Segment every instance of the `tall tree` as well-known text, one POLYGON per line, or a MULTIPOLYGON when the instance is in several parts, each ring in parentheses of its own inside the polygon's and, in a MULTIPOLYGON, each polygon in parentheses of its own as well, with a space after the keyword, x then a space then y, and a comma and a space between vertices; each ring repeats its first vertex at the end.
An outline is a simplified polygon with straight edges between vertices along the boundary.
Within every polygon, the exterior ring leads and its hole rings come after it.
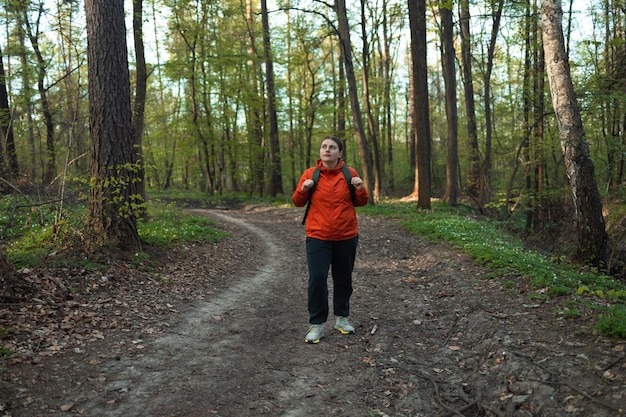
POLYGON ((601 56, 597 53, 593 60, 598 63, 595 69, 593 95, 601 110, 598 114, 601 119, 602 129, 602 135, 605 141, 607 166, 606 173, 607 188, 616 194, 621 187, 626 175, 626 159, 624 151, 626 147, 626 73, 624 69, 626 65, 626 45, 624 41, 626 10, 622 2, 612 1, 603 1, 602 12, 604 39, 597 43, 605 46, 601 56))
POLYGON ((427 67, 426 30, 426 0, 408 0, 409 20, 411 36, 411 51, 412 65, 411 69, 414 84, 413 95, 414 93, 415 128, 417 147, 417 170, 418 208, 431 209, 431 160, 431 141, 427 67))
MULTIPOLYGON (((532 162, 534 179, 533 184, 536 206, 532 211, 533 215, 533 227, 544 226, 552 223, 553 217, 557 218, 560 216, 552 216, 552 212, 555 205, 551 203, 550 193, 547 189, 548 182, 547 174, 544 135, 545 97, 545 62, 543 48, 541 41, 541 34, 539 26, 539 18, 533 17, 532 21, 533 45, 533 86, 532 90, 533 104, 533 126, 536 126, 532 136, 532 147, 534 151, 534 156, 532 162)), ((533 0, 533 16, 539 16, 539 8, 537 0, 533 0)))
POLYGON ((87 37, 90 135, 91 153, 91 185, 86 226, 88 239, 87 243, 90 249, 108 245, 120 248, 138 249, 141 245, 137 230, 136 207, 137 202, 135 152, 133 148, 129 69, 128 64, 124 7, 124 0, 85 0, 85 6, 87 37))
MULTIPOLYGON (((369 143, 365 134, 358 96, 358 92, 352 54, 352 47, 350 37, 350 32, 345 0, 337 0, 335 6, 338 22, 339 37, 343 55, 346 72, 346 78, 348 85, 348 94, 350 102, 353 122, 353 126, 359 147, 359 152, 361 160, 361 174, 368 189, 373 191, 374 185, 373 168, 372 157, 369 143)), ((373 199, 373 193, 370 193, 370 203, 376 203, 373 199)))
POLYGON ((602 268, 606 268, 608 246, 601 200, 594 173, 594 166, 586 139, 579 108, 571 77, 569 62, 566 54, 562 23, 563 12, 560 0, 543 0, 541 7, 542 32, 546 66, 552 101, 559 128, 566 175, 571 186, 575 220, 578 239, 577 256, 580 260, 602 268))
POLYGON ((372 153, 374 180, 374 187, 371 193, 374 194, 373 198, 375 202, 379 202, 382 196, 382 183, 381 160, 382 156, 380 153, 378 143, 379 139, 378 136, 379 126, 373 112, 371 101, 370 84, 370 48, 367 33, 368 33, 366 25, 367 21, 365 10, 366 10, 366 0, 360 0, 361 12, 361 31, 362 57, 362 79, 363 101, 368 124, 368 130, 371 146, 372 144, 372 153))
MULTIPOLYGON (((2 49, 0 49, 0 177, 4 177, 8 174, 12 177, 17 176, 19 168, 15 148, 15 142, 13 130, 13 112, 11 111, 4 67, 2 49)), ((0 190, 4 188, 5 184, 0 184, 0 190)))
POLYGON ((439 8, 442 24, 442 68, 445 85, 445 99, 447 122, 447 147, 446 170, 446 187, 444 196, 444 200, 453 206, 457 205, 459 179, 458 162, 458 118, 456 86, 456 66, 455 68, 456 56, 454 46, 454 29, 453 25, 452 0, 441 3, 439 8))
POLYGON ((270 142, 270 158, 271 164, 270 175, 271 177, 269 194, 275 198, 277 194, 283 192, 280 158, 280 150, 278 132, 278 125, 276 103, 276 94, 274 80, 273 59, 271 49, 269 21, 266 0, 261 0, 261 9, 263 33, 264 56, 266 71, 266 79, 268 102, 268 119, 270 142))
MULTIPOLYGON (((4 71, 4 62, 2 54, 2 49, 0 49, 0 179, 3 179, 10 171, 7 166, 10 165, 7 156, 5 149, 4 143, 8 143, 9 139, 13 142, 13 128, 11 124, 11 110, 9 107, 9 96, 6 83, 6 75, 4 71)), ((4 277, 9 276, 15 269, 9 261, 0 245, 0 274, 4 277)), ((7 185, 4 181, 0 181, 0 197, 7 185)))
POLYGON ((146 201, 145 181, 145 162, 142 154, 146 99, 147 83, 148 76, 143 38, 143 0, 133 0, 133 35, 136 63, 136 71, 135 98, 133 106, 132 123, 132 128, 133 144, 136 155, 137 167, 137 194, 141 197, 143 201, 146 201))
POLYGON ((250 77, 249 75, 250 88, 246 89, 247 93, 247 108, 248 140, 252 173, 251 177, 251 189, 256 189, 259 195, 263 195, 264 182, 263 157, 262 147, 263 141, 262 116, 262 103, 259 83, 260 76, 259 61, 259 57, 256 45, 255 12, 253 7, 252 0, 246 0, 246 21, 248 33, 249 53, 249 58, 248 62, 250 77))
POLYGON ((382 7, 383 14, 382 29, 383 38, 381 44, 382 49, 380 53, 382 61, 383 90, 383 101, 384 115, 382 121, 387 147, 387 186, 388 190, 393 190, 395 186, 393 164, 393 145, 392 122, 392 100, 391 96, 392 78, 392 68, 391 43, 392 39, 391 30, 391 14, 388 0, 383 0, 382 7))
POLYGON ((56 174, 56 160, 55 139, 54 135, 55 125, 53 117, 52 107, 50 103, 47 86, 45 84, 47 74, 48 60, 44 55, 39 44, 41 33, 40 23, 42 15, 44 14, 44 2, 40 1, 37 7, 37 16, 33 25, 31 23, 28 14, 28 4, 24 4, 22 9, 23 13, 21 17, 26 30, 26 34, 30 40, 37 62, 37 86, 40 97, 41 105, 46 131, 46 161, 43 179, 44 183, 50 183, 54 178, 56 174))
MULTIPOLYGON (((532 3, 529 1, 524 3, 525 12, 524 27, 524 61, 522 83, 522 91, 523 135, 524 139, 521 150, 524 163, 524 169, 525 189, 528 194, 532 194, 532 173, 531 142, 532 131, 534 127, 532 120, 532 104, 533 91, 532 87, 533 81, 533 51, 536 47, 536 42, 533 42, 533 22, 532 3)), ((528 202, 526 210, 526 231, 529 232, 532 228, 534 202, 532 198, 528 198, 528 202)))
POLYGON ((494 9, 492 11, 492 21, 493 21, 487 53, 487 61, 485 66, 483 82, 484 86, 485 137, 485 145, 484 158, 482 166, 482 176, 483 180, 480 183, 479 201, 483 204, 487 203, 490 197, 492 161, 492 139, 493 135, 494 119, 492 115, 492 90, 491 81, 497 44, 497 40, 500 27, 501 18, 504 4, 504 0, 498 0, 491 3, 494 9))
MULTIPOLYGON (((24 169, 25 173, 27 171, 31 179, 36 179, 37 163, 37 154, 35 140, 35 123, 33 98, 35 94, 32 84, 32 75, 33 70, 30 64, 26 46, 26 35, 24 25, 19 24, 16 30, 20 47, 18 53, 20 58, 23 89, 22 94, 24 102, 24 109, 26 124, 25 132, 27 132, 28 142, 29 159, 25 165, 29 167, 24 169)), ((16 19, 19 23, 22 20, 21 16, 18 12, 16 19)))
POLYGON ((460 15, 461 53, 462 75, 464 86, 464 93, 466 112, 467 132, 469 147, 468 188, 468 195, 474 199, 477 204, 482 207, 480 202, 481 176, 481 166, 479 153, 478 138, 474 92, 472 69, 471 39, 470 24, 470 13, 469 0, 460 0, 459 5, 460 15))

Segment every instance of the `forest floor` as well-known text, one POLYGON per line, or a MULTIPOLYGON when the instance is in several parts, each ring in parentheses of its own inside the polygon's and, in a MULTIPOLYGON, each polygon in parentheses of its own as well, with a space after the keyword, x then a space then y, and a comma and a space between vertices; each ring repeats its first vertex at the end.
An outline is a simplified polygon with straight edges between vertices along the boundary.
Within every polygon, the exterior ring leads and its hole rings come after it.
POLYGON ((626 376, 625 343, 607 340, 593 332, 593 321, 586 316, 571 320, 557 313, 568 299, 544 299, 520 277, 487 278, 489 272, 457 249, 411 236, 392 220, 360 216, 360 241, 355 270, 351 317, 357 332, 343 337, 327 322, 326 337, 314 346, 303 342, 307 330, 306 293, 307 274, 301 209, 256 206, 238 210, 194 210, 213 219, 231 236, 216 244, 189 245, 152 253, 152 260, 129 258, 112 262, 109 270, 71 269, 21 270, 18 281, 3 281, 4 300, 0 306, 0 346, 4 354, 0 364, 0 416, 247 416, 578 416, 611 417, 626 413, 626 376))

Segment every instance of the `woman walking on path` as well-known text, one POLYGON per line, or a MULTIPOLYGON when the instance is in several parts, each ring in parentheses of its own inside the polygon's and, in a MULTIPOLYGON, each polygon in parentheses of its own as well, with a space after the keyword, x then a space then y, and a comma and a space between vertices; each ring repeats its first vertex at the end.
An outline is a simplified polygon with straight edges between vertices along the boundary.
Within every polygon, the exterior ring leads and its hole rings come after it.
POLYGON ((309 203, 305 216, 306 222, 306 250, 309 273, 308 292, 308 308, 310 328, 305 337, 306 343, 318 343, 324 335, 324 326, 329 314, 328 290, 327 281, 330 267, 333 279, 333 311, 336 317, 335 329, 344 334, 354 333, 355 329, 348 320, 352 290, 352 274, 358 242, 358 225, 355 207, 367 205, 369 194, 356 170, 347 166, 343 160, 343 143, 337 137, 329 136, 322 141, 320 149, 320 157, 315 166, 305 170, 292 196, 292 200, 295 206, 302 207, 309 203))

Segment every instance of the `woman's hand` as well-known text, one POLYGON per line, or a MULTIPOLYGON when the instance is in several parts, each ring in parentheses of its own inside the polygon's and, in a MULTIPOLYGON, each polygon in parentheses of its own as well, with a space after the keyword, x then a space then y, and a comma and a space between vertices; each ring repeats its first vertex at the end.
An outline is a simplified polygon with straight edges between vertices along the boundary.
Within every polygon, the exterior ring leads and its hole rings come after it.
POLYGON ((352 177, 351 182, 352 185, 357 189, 361 189, 363 186, 363 180, 359 177, 352 177))
POLYGON ((310 190, 314 185, 314 181, 312 179, 308 179, 304 181, 301 188, 302 192, 305 192, 310 190))

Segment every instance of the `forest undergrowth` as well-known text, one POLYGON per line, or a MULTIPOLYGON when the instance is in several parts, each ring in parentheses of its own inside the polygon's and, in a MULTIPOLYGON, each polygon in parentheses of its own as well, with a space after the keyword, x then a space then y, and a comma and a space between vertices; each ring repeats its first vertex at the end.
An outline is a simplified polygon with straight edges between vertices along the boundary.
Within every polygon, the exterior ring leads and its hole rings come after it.
MULTIPOLYGON (((466 204, 459 204, 456 208, 434 199, 432 211, 419 211, 413 201, 387 200, 379 204, 359 208, 360 213, 397 219, 410 233, 436 241, 446 241, 466 252, 480 264, 489 268, 491 276, 510 276, 512 288, 518 275, 528 278, 533 286, 541 290, 538 294, 539 298, 564 297, 560 313, 572 318, 583 316, 590 311, 597 315, 599 331, 611 337, 626 338, 626 227, 626 213, 618 203, 606 204, 606 219, 612 250, 610 258, 613 268, 612 275, 570 261, 576 234, 566 218, 531 229, 525 226, 526 215, 513 212, 504 217, 493 210, 486 215, 466 204)), ((150 264, 150 255, 143 253, 90 255, 82 252, 80 235, 85 217, 85 206, 80 200, 64 201, 62 205, 52 197, 45 198, 40 195, 13 195, 0 198, 0 237, 9 260, 17 270, 34 267, 68 265, 95 268, 121 258, 132 266, 145 267, 150 264)), ((216 208, 233 209, 251 203, 258 204, 291 205, 286 196, 271 201, 239 194, 209 196, 195 193, 165 192, 153 194, 148 205, 148 221, 140 221, 138 228, 142 241, 150 246, 164 248, 180 242, 210 242, 219 240, 222 236, 211 227, 207 219, 184 214, 179 208, 216 208)))

